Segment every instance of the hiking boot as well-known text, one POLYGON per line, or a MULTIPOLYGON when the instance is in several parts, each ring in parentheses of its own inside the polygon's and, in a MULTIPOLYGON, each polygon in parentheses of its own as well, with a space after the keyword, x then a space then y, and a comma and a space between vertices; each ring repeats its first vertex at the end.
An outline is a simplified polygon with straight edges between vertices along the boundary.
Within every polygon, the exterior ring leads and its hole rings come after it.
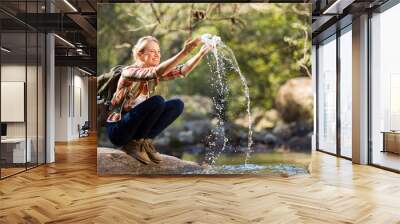
POLYGON ((149 157, 146 152, 144 140, 142 139, 138 140, 134 140, 130 141, 127 145, 123 146, 123 150, 129 155, 133 157, 144 164, 148 165, 151 161, 149 157))
POLYGON ((146 144, 146 147, 145 147, 148 157, 155 163, 160 163, 162 161, 162 157, 160 153, 156 151, 156 150, 153 144, 151 139, 147 138, 148 139, 144 139, 144 144, 146 144))

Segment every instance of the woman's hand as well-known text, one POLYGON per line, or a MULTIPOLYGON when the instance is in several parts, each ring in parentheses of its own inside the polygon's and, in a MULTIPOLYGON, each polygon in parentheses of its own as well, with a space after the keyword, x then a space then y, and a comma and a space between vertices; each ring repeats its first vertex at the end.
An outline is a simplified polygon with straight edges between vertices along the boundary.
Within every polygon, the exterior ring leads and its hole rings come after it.
POLYGON ((183 52, 187 54, 188 54, 194 50, 195 48, 201 44, 201 38, 200 37, 193 39, 188 39, 187 42, 186 40, 183 48, 183 52))
POLYGON ((207 44, 204 44, 201 48, 199 52, 201 55, 202 56, 206 55, 212 48, 213 47, 207 44))
MULTIPOLYGON (((198 46, 202 43, 201 38, 199 37, 194 39, 190 39, 186 41, 183 48, 179 53, 167 60, 158 65, 156 69, 156 76, 161 77, 169 72, 174 68, 175 68, 180 61, 181 61, 198 46)), ((203 47, 199 53, 198 53, 186 63, 185 64, 181 70, 185 76, 195 67, 196 67, 203 56, 209 51, 208 47, 203 46, 203 47)))
POLYGON ((177 54, 163 62, 158 65, 155 72, 156 76, 161 77, 169 72, 174 68, 192 51, 199 45, 201 44, 201 38, 197 38, 192 40, 192 39, 187 40, 184 45, 183 49, 177 54))
POLYGON ((181 70, 182 74, 186 77, 199 63, 204 56, 211 50, 212 46, 208 45, 203 45, 199 52, 190 59, 185 63, 181 70))

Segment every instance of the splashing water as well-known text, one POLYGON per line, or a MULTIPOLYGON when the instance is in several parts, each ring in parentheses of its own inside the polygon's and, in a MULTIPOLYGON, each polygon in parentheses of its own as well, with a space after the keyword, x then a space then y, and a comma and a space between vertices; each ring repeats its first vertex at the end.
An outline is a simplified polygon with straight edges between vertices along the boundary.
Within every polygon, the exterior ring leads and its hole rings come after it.
POLYGON ((247 83, 247 81, 241 71, 238 65, 238 63, 235 56, 234 55, 233 51, 227 46, 223 44, 222 43, 222 48, 228 50, 231 60, 232 58, 233 67, 232 67, 239 75, 242 82, 244 86, 245 90, 244 92, 247 99, 247 104, 248 124, 248 149, 246 153, 246 156, 245 165, 247 165, 251 152, 252 152, 251 147, 253 143, 252 134, 252 120, 250 102, 250 98, 249 89, 247 83))
POLYGON ((209 156, 211 160, 211 164, 213 165, 220 154, 224 151, 229 140, 225 135, 225 121, 224 123, 225 117, 224 118, 225 110, 225 98, 229 93, 228 87, 225 83, 225 73, 224 62, 218 56, 217 50, 214 50, 213 53, 215 60, 215 66, 209 63, 212 73, 216 73, 217 77, 211 77, 213 86, 217 93, 217 97, 212 97, 213 102, 215 106, 217 118, 217 127, 213 129, 211 136, 215 139, 212 139, 210 145, 212 148, 210 152, 209 151, 209 156), (216 144, 222 142, 222 148, 220 148, 220 144, 216 144), (212 69, 215 67, 215 70, 212 69))
MULTIPOLYGON (((240 69, 233 51, 221 41, 220 37, 208 34, 204 34, 201 38, 204 43, 212 47, 212 53, 215 62, 215 66, 212 66, 211 60, 208 56, 209 65, 212 73, 217 73, 217 83, 216 90, 221 103, 213 96, 213 101, 216 108, 218 123, 216 129, 212 130, 212 135, 216 136, 213 142, 209 145, 215 148, 211 150, 210 155, 212 159, 211 164, 214 164, 219 155, 224 151, 229 140, 225 135, 224 110, 225 112, 225 97, 230 93, 225 81, 226 77, 226 67, 239 74, 242 83, 244 88, 244 93, 247 100, 248 128, 248 141, 245 160, 245 166, 247 166, 249 160, 252 152, 251 147, 253 143, 252 136, 252 121, 250 103, 250 98, 249 89, 245 78, 240 69), (216 142, 218 137, 223 140, 222 150, 215 150, 217 146, 216 142), (212 68, 215 67, 215 70, 212 68)), ((215 78, 211 77, 212 81, 215 78)))

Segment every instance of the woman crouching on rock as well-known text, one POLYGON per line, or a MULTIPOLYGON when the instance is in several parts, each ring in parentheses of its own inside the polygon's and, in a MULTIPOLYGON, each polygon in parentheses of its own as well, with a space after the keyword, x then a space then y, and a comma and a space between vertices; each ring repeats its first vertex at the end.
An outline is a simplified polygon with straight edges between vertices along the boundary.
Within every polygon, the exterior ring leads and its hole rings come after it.
POLYGON ((198 46, 202 43, 200 38, 186 41, 182 50, 174 56, 165 61, 160 64, 160 48, 158 40, 151 36, 146 36, 139 39, 133 48, 132 52, 134 59, 134 64, 128 66, 122 69, 121 75, 118 81, 117 88, 111 101, 111 106, 112 110, 107 119, 107 130, 109 138, 114 145, 118 146, 122 146, 123 150, 144 164, 148 164, 152 161, 159 164, 162 160, 162 156, 155 150, 152 140, 174 121, 182 112, 185 104, 179 99, 166 100, 158 95, 150 96, 154 91, 160 81, 172 80, 176 78, 185 78, 197 66, 202 58, 209 50, 209 46, 203 45, 199 52, 184 64, 178 65, 181 62, 198 46))

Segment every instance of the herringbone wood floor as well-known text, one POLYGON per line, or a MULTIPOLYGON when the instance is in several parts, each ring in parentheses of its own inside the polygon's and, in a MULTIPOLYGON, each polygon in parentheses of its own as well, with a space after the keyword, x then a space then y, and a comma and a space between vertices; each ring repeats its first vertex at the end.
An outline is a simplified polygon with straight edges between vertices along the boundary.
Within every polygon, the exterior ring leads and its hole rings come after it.
POLYGON ((311 176, 279 177, 263 176, 206 177, 98 177, 96 173, 96 139, 91 137, 67 144, 57 144, 56 151, 57 163, 40 167, 7 179, 0 181, 0 223, 172 223, 323 223, 400 223, 400 175, 371 167, 354 165, 348 161, 320 153, 313 153, 313 170, 311 176))

